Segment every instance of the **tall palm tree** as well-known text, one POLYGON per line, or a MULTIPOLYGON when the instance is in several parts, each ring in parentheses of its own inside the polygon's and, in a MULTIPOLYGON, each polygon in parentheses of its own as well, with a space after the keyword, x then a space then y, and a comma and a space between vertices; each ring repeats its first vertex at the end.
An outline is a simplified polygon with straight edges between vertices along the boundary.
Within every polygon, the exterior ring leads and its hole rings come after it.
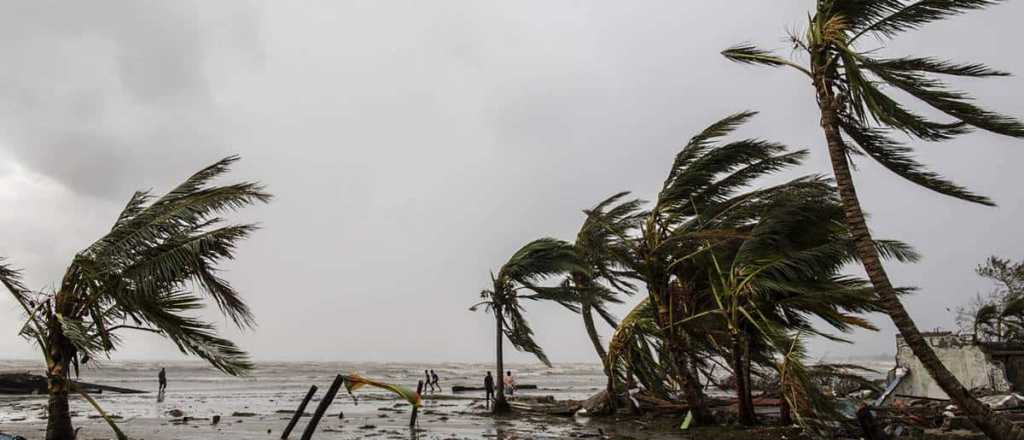
POLYGON ((252 367, 247 354, 230 341, 217 336, 214 325, 191 315, 204 306, 204 296, 209 297, 240 329, 254 325, 253 316, 237 291, 218 275, 217 265, 224 260, 233 258, 236 244, 257 229, 253 224, 225 224, 220 215, 272 198, 260 184, 248 182, 211 187, 210 181, 227 172, 237 157, 232 155, 200 171, 163 196, 155 199, 148 191, 136 192, 106 235, 75 255, 57 289, 50 292, 31 292, 21 283, 19 273, 0 263, 0 280, 23 308, 29 319, 21 333, 37 343, 46 362, 49 398, 46 440, 71 440, 74 435, 68 404, 68 392, 78 392, 94 403, 69 380, 73 368, 77 375, 78 366, 118 348, 122 331, 138 330, 156 333, 172 340, 183 353, 200 357, 227 374, 236 375, 244 373, 252 367))
POLYGON ((502 379, 504 369, 503 354, 503 339, 507 338, 517 350, 531 352, 546 365, 551 365, 542 348, 533 340, 533 332, 523 313, 521 299, 554 301, 574 311, 578 311, 573 290, 560 287, 546 287, 539 284, 547 279, 564 275, 574 271, 589 272, 578 263, 572 245, 566 242, 551 238, 541 238, 528 243, 514 253, 498 271, 497 275, 492 273, 492 287, 481 292, 482 301, 469 309, 474 310, 481 305, 494 314, 496 325, 496 365, 498 382, 493 412, 500 413, 509 411, 502 379))
POLYGON ((946 179, 914 160, 911 148, 890 137, 891 131, 898 131, 923 141, 944 141, 964 134, 974 128, 1014 137, 1024 137, 1024 124, 1017 120, 976 106, 968 94, 953 89, 935 76, 984 77, 1008 75, 980 64, 961 64, 929 57, 878 58, 872 50, 860 47, 866 36, 873 36, 882 41, 933 22, 996 4, 999 0, 818 0, 804 36, 791 38, 796 50, 806 55, 806 63, 778 56, 749 44, 738 45, 723 51, 723 55, 734 61, 780 67, 788 66, 805 75, 813 85, 820 114, 820 120, 848 224, 856 241, 860 259, 887 312, 909 346, 936 382, 991 439, 1024 438, 1024 432, 980 403, 950 372, 936 356, 901 303, 874 247, 852 178, 849 155, 866 154, 886 168, 911 182, 942 194, 975 203, 993 205, 992 201, 946 179), (898 90, 946 115, 950 121, 936 121, 916 113, 888 93, 887 88, 898 90))
POLYGON ((620 294, 631 295, 635 292, 635 287, 629 280, 631 275, 617 258, 622 252, 622 237, 635 227, 639 218, 637 214, 642 202, 637 200, 620 201, 629 194, 622 192, 605 199, 592 208, 584 211, 586 218, 577 235, 573 246, 578 262, 588 271, 573 271, 566 279, 566 285, 574 289, 578 297, 578 302, 586 331, 603 366, 606 374, 609 374, 606 351, 597 331, 593 314, 597 313, 610 326, 614 328, 617 324, 616 319, 607 309, 607 304, 623 303, 620 294))
MULTIPOLYGON (((730 116, 713 124, 694 137, 676 156, 665 181, 650 209, 644 212, 636 236, 622 236, 625 244, 622 261, 646 286, 649 300, 654 311, 675 380, 693 411, 698 424, 712 421, 696 371, 699 363, 692 340, 676 322, 688 316, 695 293, 692 283, 697 274, 682 271, 687 256, 700 250, 707 238, 736 236, 735 225, 727 222, 743 223, 745 210, 730 211, 729 207, 744 199, 747 211, 758 204, 760 191, 745 193, 739 191, 759 177, 798 163, 806 152, 786 152, 782 145, 755 139, 748 139, 719 144, 719 140, 752 116, 751 111, 730 116), (701 215, 713 219, 720 219, 706 228, 701 226, 707 222, 697 217, 698 209, 701 215), (719 213, 730 212, 728 216, 708 215, 712 211, 719 213)), ((799 180, 789 185, 799 186, 807 183, 799 180)))

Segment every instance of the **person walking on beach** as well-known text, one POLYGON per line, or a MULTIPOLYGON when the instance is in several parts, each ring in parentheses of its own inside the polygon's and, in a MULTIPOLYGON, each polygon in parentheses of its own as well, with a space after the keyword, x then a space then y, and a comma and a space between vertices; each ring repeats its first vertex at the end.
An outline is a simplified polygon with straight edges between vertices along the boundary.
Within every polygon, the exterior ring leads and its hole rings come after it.
POLYGON ((438 391, 443 391, 442 387, 439 384, 439 377, 434 370, 430 370, 430 375, 432 382, 432 387, 436 386, 438 391))
POLYGON ((491 401, 494 399, 495 386, 494 379, 491 373, 491 371, 487 371, 484 381, 485 398, 486 406, 489 410, 491 401))
POLYGON ((506 392, 509 396, 514 395, 515 387, 515 381, 510 370, 508 370, 504 382, 506 392))
POLYGON ((426 387, 429 386, 430 388, 430 392, 434 392, 434 387, 430 372, 428 370, 424 370, 424 374, 425 378, 424 385, 425 383, 424 391, 426 391, 426 387))
POLYGON ((167 384, 165 367, 164 369, 163 366, 158 374, 158 390, 157 401, 158 403, 163 402, 167 384))

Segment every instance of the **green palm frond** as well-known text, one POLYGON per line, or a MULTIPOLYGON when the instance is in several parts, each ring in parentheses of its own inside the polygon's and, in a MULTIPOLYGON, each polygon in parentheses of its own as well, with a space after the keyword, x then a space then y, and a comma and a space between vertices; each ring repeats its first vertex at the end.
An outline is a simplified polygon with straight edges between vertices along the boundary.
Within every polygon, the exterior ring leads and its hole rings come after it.
POLYGON ((833 97, 842 131, 854 142, 849 144, 848 154, 865 153, 884 167, 911 182, 942 194, 979 204, 992 205, 992 201, 942 177, 914 159, 912 147, 893 140, 889 135, 890 130, 900 131, 917 139, 933 142, 946 141, 978 129, 1013 137, 1024 138, 1024 121, 978 106, 969 94, 952 88, 935 76, 977 77, 1009 77, 1009 73, 978 63, 963 63, 931 57, 907 56, 875 59, 873 50, 856 48, 858 38, 868 33, 887 38, 932 22, 998 4, 1000 0, 818 0, 804 36, 791 36, 795 47, 809 62, 779 56, 746 43, 726 49, 723 54, 726 58, 740 63, 795 67, 812 77, 818 94, 833 97), (902 93, 946 115, 951 120, 934 120, 910 109, 916 107, 902 93))
POLYGON ((522 309, 517 305, 510 305, 503 308, 504 315, 500 318, 505 322, 503 327, 505 336, 517 350, 532 353, 543 363, 550 368, 551 363, 543 349, 538 345, 534 339, 534 333, 528 322, 524 317, 522 309))
POLYGON ((696 160, 712 147, 715 140, 727 135, 754 116, 756 112, 747 111, 731 115, 712 124, 690 139, 686 146, 677 154, 662 188, 668 188, 672 186, 677 178, 692 162, 696 160))
POLYGON ((977 63, 962 64, 930 57, 902 57, 889 59, 877 59, 865 58, 863 63, 877 69, 890 71, 930 73, 954 76, 973 77, 1001 77, 1010 76, 1010 73, 993 69, 983 64, 977 63))
POLYGON ((930 170, 912 157, 913 149, 899 143, 888 136, 883 129, 866 127, 855 121, 845 120, 841 124, 843 131, 867 154, 887 169, 901 177, 918 185, 941 194, 971 202, 990 206, 994 206, 994 202, 984 196, 978 195, 930 170))
POLYGON ((1015 137, 1024 137, 1024 124, 1014 118, 983 109, 971 103, 973 99, 964 92, 952 90, 943 82, 912 71, 899 70, 882 65, 867 59, 863 64, 864 68, 868 69, 882 80, 916 98, 936 109, 968 125, 999 134, 1015 137))
POLYGON ((899 33, 917 29, 926 24, 944 19, 971 11, 982 9, 1000 3, 1000 0, 919 0, 908 2, 898 0, 854 1, 832 0, 836 3, 871 3, 872 8, 864 8, 872 13, 864 20, 857 20, 853 28, 862 34, 869 32, 892 38, 899 33))
POLYGON ((784 58, 777 56, 769 51, 761 49, 749 43, 743 43, 731 47, 721 52, 723 56, 732 61, 747 64, 763 65, 773 67, 789 66, 795 68, 800 71, 809 76, 812 74, 805 68, 794 63, 784 58))
POLYGON ((517 251, 500 270, 498 274, 498 279, 518 283, 524 283, 531 284, 553 276, 573 271, 585 271, 589 270, 578 263, 573 247, 566 242, 552 238, 541 238, 528 243, 517 251))
POLYGON ((197 312, 203 308, 203 300, 191 292, 175 291, 154 295, 150 294, 130 295, 131 299, 126 301, 124 313, 130 318, 148 326, 171 340, 182 353, 202 358, 218 369, 230 375, 240 375, 246 373, 253 366, 247 354, 232 342, 217 336, 214 325, 185 314, 191 312, 197 312))

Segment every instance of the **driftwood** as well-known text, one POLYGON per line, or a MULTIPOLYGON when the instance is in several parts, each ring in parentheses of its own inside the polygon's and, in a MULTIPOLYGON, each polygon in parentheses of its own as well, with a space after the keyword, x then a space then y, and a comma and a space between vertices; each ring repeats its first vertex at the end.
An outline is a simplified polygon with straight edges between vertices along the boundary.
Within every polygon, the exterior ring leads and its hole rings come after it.
MULTIPOLYGON (((485 388, 481 386, 480 387, 470 386, 463 386, 458 385, 450 387, 454 393, 462 392, 481 391, 485 391, 485 388)), ((517 385, 514 390, 534 390, 538 389, 538 385, 526 384, 522 385, 517 385)))
POLYGON ((571 416, 577 412, 581 407, 581 402, 572 400, 562 401, 558 401, 552 396, 515 396, 510 399, 509 404, 512 408, 520 411, 544 414, 558 416, 571 416))
MULTIPOLYGON (((28 394, 45 394, 48 392, 47 387, 47 381, 45 377, 28 373, 0 373, 0 394, 13 394, 17 395, 28 394)), ((84 382, 72 381, 72 383, 80 389, 88 393, 101 393, 105 391, 128 394, 139 394, 146 393, 146 391, 118 387, 84 382)))

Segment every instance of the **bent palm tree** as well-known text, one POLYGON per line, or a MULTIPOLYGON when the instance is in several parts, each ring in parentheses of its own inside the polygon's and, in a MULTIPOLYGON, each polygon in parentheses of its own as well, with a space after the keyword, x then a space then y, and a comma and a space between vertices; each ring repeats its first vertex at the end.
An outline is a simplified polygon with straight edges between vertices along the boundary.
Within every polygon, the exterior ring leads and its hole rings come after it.
POLYGON ((240 329, 254 325, 252 314, 237 291, 217 273, 218 262, 233 258, 236 244, 256 229, 253 224, 225 225, 220 215, 272 198, 259 184, 247 182, 221 186, 209 186, 211 180, 227 172, 237 157, 231 156, 203 169, 160 198, 155 198, 145 191, 134 194, 107 234, 76 255, 67 269, 58 289, 45 293, 28 291, 20 281, 18 273, 0 263, 0 280, 24 309, 29 318, 21 333, 39 345, 46 363, 49 396, 46 440, 67 440, 75 438, 68 406, 68 393, 74 388, 70 380, 70 372, 100 355, 107 355, 118 348, 120 331, 139 330, 160 334, 172 340, 183 353, 200 357, 227 374, 238 375, 252 368, 247 354, 230 341, 217 336, 214 325, 190 315, 203 307, 203 295, 210 297, 240 329))
POLYGON ((1024 439, 1024 432, 990 410, 971 395, 939 360, 900 301, 875 248, 853 183, 848 155, 866 154, 894 173, 916 184, 945 195, 984 205, 994 205, 988 198, 975 194, 931 171, 912 157, 912 149, 888 136, 893 129, 923 141, 944 141, 966 133, 974 128, 1014 137, 1024 137, 1024 124, 1013 118, 986 110, 973 104, 969 95, 952 89, 933 75, 972 77, 1004 76, 1008 74, 980 64, 960 64, 928 57, 875 58, 871 50, 858 49, 858 42, 868 34, 884 40, 935 21, 996 4, 998 0, 921 0, 907 3, 901 0, 818 0, 804 37, 792 37, 793 44, 808 56, 807 66, 746 44, 722 51, 727 58, 743 63, 791 67, 807 76, 814 86, 824 134, 848 224, 855 239, 860 259, 887 312, 905 340, 931 376, 985 434, 996 439, 1024 439), (935 121, 915 113, 887 93, 884 87, 898 90, 949 116, 949 122, 935 121))
POLYGON ((549 278, 560 276, 573 271, 589 272, 579 265, 571 244, 551 238, 541 238, 528 243, 520 249, 501 267, 496 275, 492 274, 492 288, 481 291, 481 297, 485 300, 469 308, 474 310, 481 305, 494 314, 496 325, 496 363, 498 383, 493 409, 495 413, 507 412, 509 408, 501 380, 504 369, 503 356, 503 338, 507 338, 517 350, 531 352, 546 365, 551 365, 542 348, 533 340, 533 332, 524 316, 520 299, 554 301, 574 311, 578 311, 573 290, 560 287, 545 287, 537 284, 549 278), (524 290, 532 292, 527 294, 519 294, 524 290))
POLYGON ((607 309, 608 303, 622 303, 619 294, 633 295, 635 288, 627 279, 630 275, 618 260, 618 256, 622 254, 622 236, 634 228, 639 218, 637 213, 642 202, 635 200, 619 201, 629 193, 623 192, 612 196, 597 204, 594 208, 584 211, 587 216, 576 237, 573 247, 580 265, 589 271, 573 271, 566 280, 566 284, 575 289, 587 333, 604 368, 606 375, 609 374, 607 355, 596 328, 593 315, 595 312, 613 328, 617 325, 616 320, 607 309))
MULTIPOLYGON (((860 314, 882 311, 873 290, 867 287, 867 280, 841 275, 843 266, 856 259, 856 250, 848 230, 841 222, 843 213, 833 188, 828 185, 792 190, 785 186, 773 196, 769 206, 754 223, 740 228, 746 237, 707 241, 703 252, 695 255, 685 264, 703 268, 708 275, 708 283, 699 291, 713 298, 708 309, 694 314, 694 318, 715 318, 721 322, 718 326, 701 319, 695 323, 709 338, 723 340, 712 343, 724 357, 730 358, 736 383, 740 423, 747 425, 756 423, 751 388, 751 362, 773 367, 775 355, 785 355, 789 348, 780 349, 776 343, 777 335, 783 333, 809 334, 840 340, 815 328, 809 318, 815 318, 838 331, 847 332, 855 328, 875 330, 860 314), (706 331, 715 328, 724 328, 716 333, 706 331)), ((883 254, 904 261, 915 261, 918 255, 900 242, 880 241, 874 244, 883 254)), ((742 208, 734 205, 734 211, 742 208)))
MULTIPOLYGON (((716 142, 754 115, 747 112, 730 116, 713 124, 697 135, 677 154, 668 175, 651 208, 643 213, 637 236, 621 236, 625 244, 622 261, 645 285, 668 356, 665 360, 700 424, 713 420, 697 377, 697 354, 693 347, 693 340, 675 323, 689 315, 696 292, 692 283, 699 274, 685 272, 681 264, 691 253, 699 251, 707 238, 736 236, 735 227, 749 220, 760 197, 766 190, 743 193, 739 191, 759 177, 798 163, 806 152, 800 151, 787 153, 782 145, 754 139, 741 140, 720 144, 716 142), (706 226, 697 215, 699 209, 702 216, 717 220, 706 226), (749 199, 742 210, 731 211, 732 206, 749 199), (712 212, 729 215, 708 215, 712 212)), ((789 184, 795 187, 807 184, 804 180, 789 184)))

